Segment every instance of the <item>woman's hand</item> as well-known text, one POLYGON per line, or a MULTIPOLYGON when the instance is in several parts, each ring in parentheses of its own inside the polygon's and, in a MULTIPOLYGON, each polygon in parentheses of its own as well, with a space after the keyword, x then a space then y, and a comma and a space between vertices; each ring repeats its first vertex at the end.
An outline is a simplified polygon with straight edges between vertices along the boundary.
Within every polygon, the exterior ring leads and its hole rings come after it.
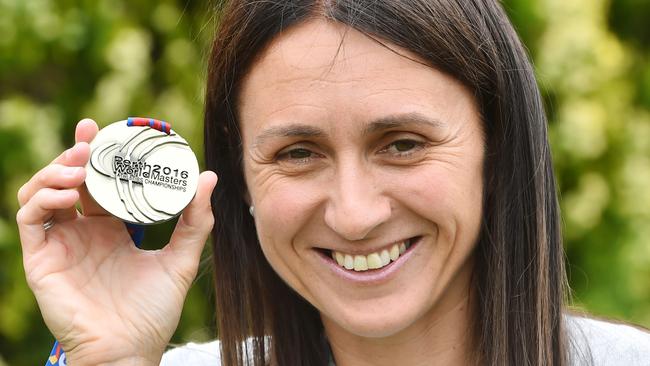
POLYGON ((158 252, 136 249, 122 221, 111 216, 93 201, 83 185, 86 173, 84 167, 90 156, 89 144, 99 129, 92 120, 82 120, 76 127, 76 144, 32 177, 17 193, 21 208, 16 215, 22 245, 24 266, 28 284, 34 293, 46 324, 62 346, 71 365, 131 362, 138 364, 158 364, 168 342, 177 326, 186 294, 195 277, 204 244, 213 225, 210 197, 217 180, 215 173, 205 172, 200 176, 197 194, 180 218, 168 245, 158 252), (46 231, 42 224, 54 217, 54 225, 46 231), (74 206, 80 201, 81 213, 74 206))

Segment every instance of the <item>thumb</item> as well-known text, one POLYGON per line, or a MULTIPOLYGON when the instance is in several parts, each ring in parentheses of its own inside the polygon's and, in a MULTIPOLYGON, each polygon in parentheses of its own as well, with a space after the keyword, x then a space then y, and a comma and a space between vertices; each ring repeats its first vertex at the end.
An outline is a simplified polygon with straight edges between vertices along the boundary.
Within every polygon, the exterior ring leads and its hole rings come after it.
POLYGON ((218 180, 216 174, 211 171, 202 172, 199 178, 197 193, 194 198, 182 214, 177 223, 169 243, 163 250, 163 256, 169 268, 177 268, 180 273, 184 276, 190 276, 189 280, 190 284, 196 273, 201 254, 207 238, 213 226, 214 222, 211 205, 211 194, 218 180))

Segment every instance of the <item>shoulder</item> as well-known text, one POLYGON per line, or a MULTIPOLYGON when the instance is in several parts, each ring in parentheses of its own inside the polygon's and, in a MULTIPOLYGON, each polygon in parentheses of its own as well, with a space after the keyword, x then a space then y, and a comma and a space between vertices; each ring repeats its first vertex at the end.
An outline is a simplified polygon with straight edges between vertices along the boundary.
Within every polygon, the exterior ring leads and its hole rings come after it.
MULTIPOLYGON (((191 343, 181 346, 172 348, 165 352, 161 360, 160 366, 217 366, 221 365, 221 347, 219 339, 205 343, 191 343)), ((248 338, 242 345, 246 352, 245 361, 247 363, 249 359, 253 360, 253 349, 255 349, 255 343, 252 338, 248 338)), ((264 337, 264 342, 267 350, 270 346, 270 337, 264 337)))
MULTIPOLYGON (((568 314, 565 318, 570 350, 570 365, 615 366, 619 365, 632 366, 645 366, 650 365, 650 332, 629 325, 568 314)), ((171 349, 164 354, 160 366, 217 366, 221 364, 219 340, 207 343, 189 343, 183 346, 171 349)))
POLYGON ((208 343, 189 343, 180 347, 173 348, 169 350, 163 355, 160 366, 215 366, 221 365, 220 348, 219 341, 213 341, 208 343))
POLYGON ((571 365, 593 364, 595 366, 613 366, 618 365, 633 366, 650 365, 650 333, 646 330, 629 325, 573 315, 567 315, 565 319, 569 341, 571 365))

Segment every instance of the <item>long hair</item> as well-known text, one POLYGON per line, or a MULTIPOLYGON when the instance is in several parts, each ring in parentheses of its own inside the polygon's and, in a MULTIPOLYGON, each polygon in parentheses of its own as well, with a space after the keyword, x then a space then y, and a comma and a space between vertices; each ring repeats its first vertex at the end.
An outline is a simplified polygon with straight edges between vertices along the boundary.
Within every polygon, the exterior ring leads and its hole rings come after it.
POLYGON ((352 27, 378 42, 394 44, 415 54, 428 65, 456 78, 472 91, 478 102, 486 136, 482 227, 476 249, 475 285, 478 301, 475 329, 478 347, 475 357, 481 365, 566 365, 567 345, 562 317, 567 287, 555 184, 547 136, 546 118, 531 64, 509 20, 496 0, 406 0, 239 0, 225 2, 218 6, 218 27, 209 62, 205 117, 205 151, 207 168, 215 171, 220 177, 212 202, 216 222, 213 232, 213 256, 215 276, 217 321, 224 365, 265 364, 270 356, 280 365, 327 365, 327 352, 318 311, 287 286, 272 269, 262 254, 245 200, 246 191, 242 168, 242 156, 237 105, 242 79, 275 36, 296 24, 320 17, 352 27))

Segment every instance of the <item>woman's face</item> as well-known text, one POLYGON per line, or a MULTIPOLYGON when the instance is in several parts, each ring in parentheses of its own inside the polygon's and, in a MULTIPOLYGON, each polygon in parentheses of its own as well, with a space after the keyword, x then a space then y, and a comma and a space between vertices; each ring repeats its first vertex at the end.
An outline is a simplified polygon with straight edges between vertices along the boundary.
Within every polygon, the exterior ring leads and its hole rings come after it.
POLYGON ((483 135, 477 106, 469 90, 451 77, 398 54, 416 58, 404 50, 389 44, 389 49, 356 31, 334 23, 323 20, 309 22, 290 29, 274 40, 243 81, 240 97, 239 114, 242 132, 245 176, 262 250, 274 270, 296 291, 320 311, 326 327, 335 327, 360 336, 375 337, 389 336, 426 321, 431 321, 466 298, 472 266, 471 254, 477 240, 481 218, 482 189, 483 135))

